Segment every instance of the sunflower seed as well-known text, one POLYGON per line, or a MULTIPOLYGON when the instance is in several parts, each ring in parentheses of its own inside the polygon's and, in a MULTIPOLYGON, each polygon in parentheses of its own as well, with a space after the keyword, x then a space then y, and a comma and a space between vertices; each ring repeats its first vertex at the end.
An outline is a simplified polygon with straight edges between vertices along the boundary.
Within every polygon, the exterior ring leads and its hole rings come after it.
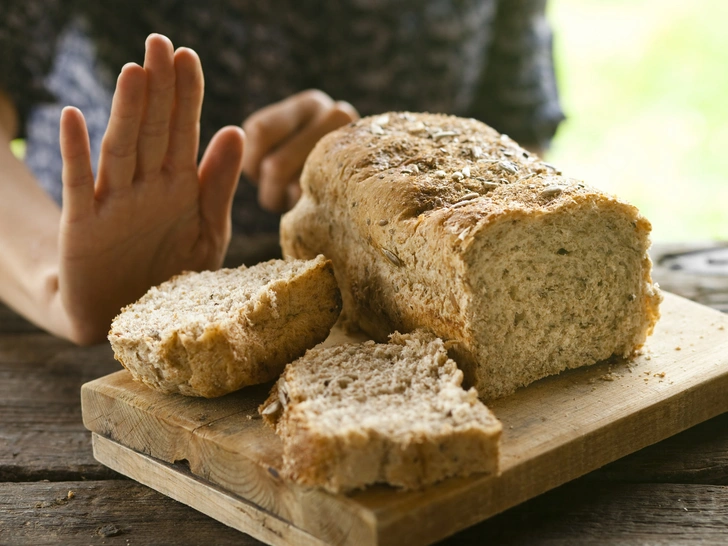
POLYGON ((548 198, 555 197, 559 195, 564 191, 565 187, 560 185, 553 185, 547 187, 540 192, 540 197, 544 198, 548 198))
POLYGON ((493 189, 501 185, 495 182, 489 181, 482 177, 475 177, 475 179, 481 182, 481 186, 482 186, 488 189, 493 189))
POLYGON ((270 404, 263 409, 261 413, 261 414, 265 416, 272 415, 278 412, 281 408, 281 404, 279 400, 276 400, 270 404))
POLYGON ((452 137, 457 135, 458 133, 454 131, 442 131, 435 133, 432 135, 432 139, 436 141, 446 137, 452 137))
POLYGON ((475 192, 471 192, 462 196, 457 202, 471 200, 480 197, 480 194, 475 192))
POLYGON ((278 383, 278 393, 280 402, 284 407, 288 404, 289 398, 286 382, 281 378, 278 383))
POLYGON ((392 252, 387 249, 383 248, 382 247, 382 251, 386 258, 392 263, 396 266, 401 266, 402 264, 401 260, 392 252))
POLYGON ((384 131, 381 126, 375 123, 372 123, 370 129, 372 134, 379 135, 385 134, 384 133, 384 131))
POLYGON ((452 173, 451 178, 454 180, 458 181, 463 179, 464 177, 463 173, 458 171, 456 171, 452 173))
POLYGON ((518 172, 518 168, 515 164, 510 161, 505 160, 500 162, 499 161, 499 166, 504 170, 508 171, 512 174, 516 174, 518 172))
POLYGON ((465 166, 461 171, 464 177, 469 178, 471 175, 470 167, 469 166, 465 166))
POLYGON ((433 174, 439 178, 445 178, 446 176, 446 172, 443 170, 438 170, 433 174))
POLYGON ((380 116, 375 119, 374 123, 381 126, 385 125, 389 123, 389 115, 384 115, 380 116))
POLYGON ((380 226, 386 226, 388 224, 388 220, 387 219, 383 219, 378 222, 379 227, 380 226))

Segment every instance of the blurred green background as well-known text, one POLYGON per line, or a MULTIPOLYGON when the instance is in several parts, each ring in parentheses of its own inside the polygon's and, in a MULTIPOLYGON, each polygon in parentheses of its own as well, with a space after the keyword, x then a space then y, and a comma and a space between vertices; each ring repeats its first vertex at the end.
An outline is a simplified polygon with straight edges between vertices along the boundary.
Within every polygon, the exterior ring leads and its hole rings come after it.
POLYGON ((728 29, 728 0, 550 0, 549 17, 555 31, 555 52, 562 103, 568 119, 561 127, 547 158, 569 175, 634 203, 653 224, 653 241, 728 239, 728 29))

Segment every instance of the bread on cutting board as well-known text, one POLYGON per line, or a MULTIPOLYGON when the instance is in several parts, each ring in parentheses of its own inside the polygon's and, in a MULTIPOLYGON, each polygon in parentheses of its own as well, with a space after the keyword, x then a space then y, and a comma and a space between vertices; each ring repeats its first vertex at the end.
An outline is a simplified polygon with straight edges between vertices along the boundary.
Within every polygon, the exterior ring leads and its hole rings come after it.
POLYGON ((393 334, 388 344, 378 344, 372 341, 327 347, 316 347, 288 366, 273 388, 270 396, 260 409, 263 418, 275 428, 283 443, 283 475, 299 483, 324 487, 332 492, 347 491, 375 483, 386 483, 405 489, 416 489, 452 476, 466 476, 476 472, 495 473, 498 467, 498 452, 501 424, 479 400, 475 389, 465 390, 461 387, 462 373, 448 356, 443 341, 423 331, 410 334, 393 334))
POLYGON ((619 355, 629 357, 644 343, 658 318, 661 296, 651 277, 651 263, 648 255, 650 224, 635 207, 568 177, 480 121, 443 115, 395 112, 360 120, 322 138, 308 158, 301 177, 302 198, 281 222, 281 243, 285 256, 308 258, 324 253, 332 262, 342 294, 345 320, 382 342, 392 331, 428 330, 452 344, 452 353, 465 374, 467 384, 474 385, 485 400, 502 396, 545 376, 619 355))
POLYGON ((162 392, 205 397, 220 396, 249 385, 261 383, 277 378, 285 365, 327 337, 341 310, 341 300, 330 261, 319 255, 311 260, 273 260, 253 266, 196 273, 186 272, 152 289, 138 301, 124 308, 112 323, 108 337, 116 358, 138 380, 162 392))

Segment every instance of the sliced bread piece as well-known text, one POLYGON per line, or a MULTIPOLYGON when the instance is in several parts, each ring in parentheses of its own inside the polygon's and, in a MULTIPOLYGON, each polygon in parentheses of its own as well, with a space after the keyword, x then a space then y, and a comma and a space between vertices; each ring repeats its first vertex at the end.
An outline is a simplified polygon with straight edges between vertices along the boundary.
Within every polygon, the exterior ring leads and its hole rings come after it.
POLYGON ((288 366, 272 390, 269 399, 259 407, 263 418, 275 428, 283 443, 283 475, 299 483, 323 487, 333 492, 352 490, 374 483, 386 483, 405 489, 416 489, 452 476, 465 476, 476 472, 497 473, 501 424, 479 400, 475 389, 465 391, 461 386, 463 374, 448 356, 443 341, 422 331, 409 334, 393 333, 388 344, 378 344, 372 341, 328 347, 316 347, 288 366))
POLYGON ((278 376, 286 364, 326 338, 341 311, 341 299, 330 261, 319 255, 313 260, 273 260, 253 266, 197 273, 185 272, 152 289, 138 301, 124 308, 114 320, 108 336, 116 358, 138 380, 162 392, 207 397, 220 396, 249 385, 270 381, 278 376))

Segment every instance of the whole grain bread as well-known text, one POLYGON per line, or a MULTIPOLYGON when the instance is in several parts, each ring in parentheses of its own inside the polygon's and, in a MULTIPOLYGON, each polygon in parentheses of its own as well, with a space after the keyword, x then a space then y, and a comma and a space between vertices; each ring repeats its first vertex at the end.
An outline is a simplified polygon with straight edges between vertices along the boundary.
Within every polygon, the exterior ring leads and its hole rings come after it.
POLYGON ((283 475, 300 483, 323 487, 334 492, 351 490, 375 483, 386 483, 406 489, 420 488, 451 476, 465 476, 476 472, 495 473, 498 467, 498 446, 502 426, 479 400, 474 389, 466 391, 461 387, 462 373, 448 356, 442 341, 427 333, 417 332, 410 334, 392 334, 389 344, 377 344, 372 341, 311 349, 299 359, 288 365, 260 410, 265 420, 275 428, 283 443, 283 475))
POLYGON ((629 357, 645 342, 659 316, 661 296, 651 277, 651 263, 648 255, 650 224, 635 207, 562 174, 558 170, 477 120, 434 114, 392 113, 362 119, 324 137, 310 154, 301 176, 302 199, 281 221, 281 244, 285 255, 304 259, 322 253, 332 260, 343 298, 345 319, 381 341, 394 330, 406 332, 422 327, 453 343, 453 354, 465 374, 467 384, 474 385, 485 399, 502 396, 549 374, 594 363, 614 355, 629 357))
POLYGON ((285 365, 327 337, 341 310, 341 299, 330 261, 319 255, 311 260, 273 260, 253 266, 196 273, 186 272, 152 289, 138 301, 124 308, 114 320, 108 337, 116 358, 138 380, 162 392, 207 397, 220 396, 249 385, 266 382, 278 377, 285 365))

